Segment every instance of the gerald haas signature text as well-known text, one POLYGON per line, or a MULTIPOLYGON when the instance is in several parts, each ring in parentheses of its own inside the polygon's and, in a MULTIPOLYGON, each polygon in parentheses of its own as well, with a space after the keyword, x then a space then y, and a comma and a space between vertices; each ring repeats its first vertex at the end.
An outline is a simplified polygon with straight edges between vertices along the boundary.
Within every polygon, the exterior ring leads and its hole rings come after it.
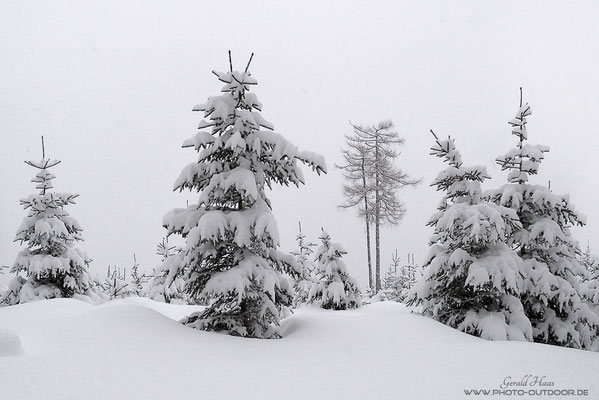
POLYGON ((546 376, 529 375, 525 375, 519 379, 508 376, 504 379, 500 386, 501 389, 513 388, 518 387, 554 387, 554 382, 548 380, 546 376))

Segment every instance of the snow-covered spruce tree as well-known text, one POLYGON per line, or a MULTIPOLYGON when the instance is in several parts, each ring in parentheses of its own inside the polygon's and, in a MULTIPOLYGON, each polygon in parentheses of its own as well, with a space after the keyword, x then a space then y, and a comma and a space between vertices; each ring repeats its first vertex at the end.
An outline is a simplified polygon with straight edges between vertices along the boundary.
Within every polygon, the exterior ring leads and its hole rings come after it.
POLYGON ((422 305, 424 314, 458 330, 490 340, 509 340, 532 341, 532 330, 519 299, 522 282, 519 272, 520 260, 516 253, 504 242, 519 225, 516 213, 511 209, 481 200, 481 182, 489 178, 484 167, 464 167, 453 139, 440 141, 434 133, 436 143, 431 149, 431 154, 444 159, 449 165, 431 184, 447 192, 427 225, 434 227, 434 231, 423 277, 408 294, 408 305, 422 305))
POLYGON ((394 254, 392 254, 392 259, 387 271, 386 272, 382 282, 382 287, 387 299, 393 301, 402 301, 401 297, 402 287, 399 281, 400 267, 400 259, 398 255, 396 250, 394 254))
POLYGON ((397 250, 392 255, 392 260, 383 280, 383 287, 388 299, 392 301, 403 302, 406 298, 409 291, 414 285, 416 281, 415 274, 415 265, 408 263, 401 265, 397 250))
POLYGON ((297 262, 301 268, 302 271, 294 281, 294 293, 293 304, 295 308, 300 304, 308 302, 309 292, 315 280, 314 276, 315 266, 310 256, 315 251, 311 248, 317 245, 306 240, 306 236, 302 232, 300 222, 298 235, 296 237, 298 248, 297 250, 291 252, 291 254, 295 256, 297 262))
POLYGON ((577 259, 579 263, 588 273, 584 278, 587 280, 595 276, 599 276, 599 257, 591 252, 590 244, 588 244, 584 252, 579 253, 577 259))
POLYGON ((317 264, 316 277, 315 281, 309 293, 309 302, 321 301, 321 307, 327 309, 342 310, 360 307, 362 301, 360 291, 356 280, 350 276, 344 263, 341 259, 343 255, 347 253, 342 246, 338 243, 331 242, 329 234, 323 230, 320 236, 321 244, 317 249, 315 253, 315 260, 317 264))
POLYGON ((183 259, 182 250, 175 246, 169 245, 167 240, 163 240, 157 247, 157 254, 161 256, 161 264, 154 269, 153 279, 150 283, 149 296, 151 299, 168 303, 184 304, 188 304, 188 297, 185 292, 185 283, 181 275, 185 272, 179 269, 183 259))
POLYGON ((19 275, 14 278, 9 286, 10 293, 5 297, 5 301, 10 304, 24 303, 35 300, 62 297, 71 297, 77 294, 85 294, 90 289, 88 266, 91 261, 84 252, 74 246, 75 242, 82 240, 82 227, 63 207, 75 203, 76 194, 54 192, 52 181, 56 176, 48 170, 61 162, 45 158, 42 139, 43 158, 39 161, 25 161, 29 165, 39 170, 32 180, 39 192, 21 200, 21 204, 28 213, 17 231, 15 241, 26 244, 26 248, 19 252, 11 269, 14 274, 24 274, 24 278, 19 275))
POLYGON ((240 336, 262 338, 278 337, 274 325, 278 325, 281 308, 291 305, 293 296, 292 290, 284 272, 294 277, 302 271, 292 255, 280 252, 278 229, 265 190, 273 184, 299 186, 304 180, 297 161, 307 164, 319 173, 326 170, 324 158, 308 152, 301 152, 281 135, 273 131, 273 125, 261 116, 262 105, 249 88, 257 83, 248 70, 249 64, 243 72, 233 71, 231 64, 229 72, 213 72, 224 85, 219 96, 209 97, 207 103, 195 107, 194 111, 204 111, 204 117, 195 136, 184 142, 183 147, 194 147, 199 153, 199 160, 185 168, 175 183, 175 190, 189 189, 201 192, 198 203, 183 209, 175 209, 166 215, 163 222, 169 233, 180 233, 186 240, 182 263, 175 267, 185 271, 186 289, 191 298, 210 301, 208 308, 186 318, 181 322, 197 329, 221 331, 240 336))
POLYGON ((417 272, 420 272, 420 267, 415 263, 413 254, 408 254, 408 262, 401 267, 400 272, 402 277, 401 279, 403 283, 402 297, 404 302, 412 287, 415 285, 418 279, 417 276, 417 272))
POLYGON ((588 303, 590 307, 596 311, 599 307, 599 257, 591 252, 590 246, 588 244, 585 251, 579 255, 578 260, 581 266, 586 270, 586 274, 580 277, 580 293, 584 300, 588 303))
POLYGON ((151 277, 146 275, 142 272, 140 275, 139 266, 136 260, 136 256, 134 253, 134 260, 133 265, 130 272, 131 284, 130 283, 132 294, 142 297, 145 297, 148 293, 148 284, 151 277))
POLYGON ((525 284, 522 289, 521 300, 527 316, 532 324, 535 342, 547 343, 569 347, 588 349, 592 347, 599 329, 599 318, 580 297, 578 276, 584 275, 585 271, 576 259, 579 252, 578 243, 572 238, 570 227, 576 225, 581 226, 585 225, 585 217, 576 211, 568 197, 554 194, 546 186, 528 184, 529 176, 537 174, 540 164, 549 148, 545 146, 527 144, 527 116, 532 115, 529 104, 522 105, 522 98, 515 118, 508 122, 512 127, 512 134, 518 138, 518 144, 505 155, 498 158, 497 163, 505 170, 509 170, 508 179, 509 183, 487 195, 497 204, 510 208, 516 212, 522 227, 510 235, 509 242, 523 260, 521 271, 525 278, 525 284))

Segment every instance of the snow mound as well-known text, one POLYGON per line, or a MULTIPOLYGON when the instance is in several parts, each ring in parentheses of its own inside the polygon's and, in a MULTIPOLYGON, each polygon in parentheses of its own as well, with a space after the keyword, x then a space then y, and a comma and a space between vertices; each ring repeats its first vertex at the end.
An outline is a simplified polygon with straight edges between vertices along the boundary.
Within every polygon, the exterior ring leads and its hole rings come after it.
POLYGON ((19 337, 14 331, 6 329, 0 329, 0 357, 9 356, 13 356, 18 355, 23 353, 23 351, 19 337))
POLYGON ((282 320, 280 340, 257 340, 194 330, 176 322, 180 317, 201 310, 199 306, 172 305, 135 297, 93 306, 71 298, 42 301, 0 309, 0 329, 15 332, 1 338, 20 338, 25 356, 0 358, 0 398, 15 400, 42 398, 55 399, 189 399, 194 398, 293 399, 463 399, 465 389, 484 386, 498 387, 506 376, 519 377, 529 374, 545 376, 560 386, 589 389, 589 393, 599 393, 596 372, 599 368, 599 355, 589 352, 521 342, 491 342, 465 334, 422 316, 410 313, 406 306, 393 302, 382 302, 347 311, 323 310, 315 306, 300 307, 289 317, 282 320))
POLYGON ((93 310, 94 306, 86 302, 78 300, 66 298, 56 298, 38 301, 1 308, 0 313, 2 316, 0 324, 9 323, 22 323, 26 321, 33 321, 37 319, 53 319, 77 315, 93 310))
POLYGON ((109 307, 123 305, 137 305, 145 307, 155 311, 173 320, 178 321, 187 316, 193 312, 203 311, 206 306, 193 306, 182 304, 164 303, 166 302, 155 301, 148 298, 134 296, 124 299, 114 300, 101 305, 98 307, 109 307))

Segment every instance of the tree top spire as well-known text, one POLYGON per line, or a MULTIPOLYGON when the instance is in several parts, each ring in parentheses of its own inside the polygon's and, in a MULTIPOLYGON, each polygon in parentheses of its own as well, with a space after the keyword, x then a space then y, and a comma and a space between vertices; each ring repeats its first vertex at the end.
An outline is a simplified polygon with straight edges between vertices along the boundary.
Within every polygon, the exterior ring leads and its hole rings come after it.
MULTIPOLYGON (((229 70, 232 74, 233 71, 232 60, 232 54, 231 50, 228 51, 229 65, 229 70)), ((254 55, 254 53, 252 52, 245 69, 243 73, 247 73, 248 70, 254 55)))
POLYGON ((253 58, 254 54, 252 51, 250 58, 251 59, 249 59, 244 72, 247 73, 249 67, 253 58))
POLYGON ((523 98, 523 94, 522 87, 520 87, 520 99, 519 106, 522 107, 523 98))

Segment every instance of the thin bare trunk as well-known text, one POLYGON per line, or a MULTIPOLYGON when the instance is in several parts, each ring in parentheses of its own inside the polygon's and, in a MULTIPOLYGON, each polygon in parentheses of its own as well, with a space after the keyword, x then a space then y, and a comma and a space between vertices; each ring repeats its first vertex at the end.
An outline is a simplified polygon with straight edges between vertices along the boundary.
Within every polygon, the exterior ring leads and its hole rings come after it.
POLYGON ((365 217, 366 231, 367 253, 368 269, 369 287, 372 291, 374 289, 373 284, 372 264, 372 260, 370 246, 370 221, 368 205, 368 197, 366 191, 367 184, 366 182, 365 163, 365 159, 366 158, 362 157, 361 170, 362 174, 362 178, 364 190, 364 201, 365 217))
POLYGON ((367 251, 368 267, 369 283, 369 287, 371 290, 374 289, 373 278, 372 263, 372 259, 370 247, 370 224, 368 220, 366 222, 366 231, 367 251))
POLYGON ((375 222, 375 271, 375 275, 376 294, 381 289, 380 270, 380 210, 379 181, 380 177, 379 152, 378 136, 375 136, 375 222))
MULTIPOLYGON (((376 262, 376 267, 375 265, 376 273, 376 292, 380 291, 381 287, 380 270, 380 231, 379 233, 380 224, 377 222, 375 222, 375 236, 376 256, 375 254, 376 262)), ((378 220, 378 210, 376 213, 377 217, 376 217, 378 220)))

